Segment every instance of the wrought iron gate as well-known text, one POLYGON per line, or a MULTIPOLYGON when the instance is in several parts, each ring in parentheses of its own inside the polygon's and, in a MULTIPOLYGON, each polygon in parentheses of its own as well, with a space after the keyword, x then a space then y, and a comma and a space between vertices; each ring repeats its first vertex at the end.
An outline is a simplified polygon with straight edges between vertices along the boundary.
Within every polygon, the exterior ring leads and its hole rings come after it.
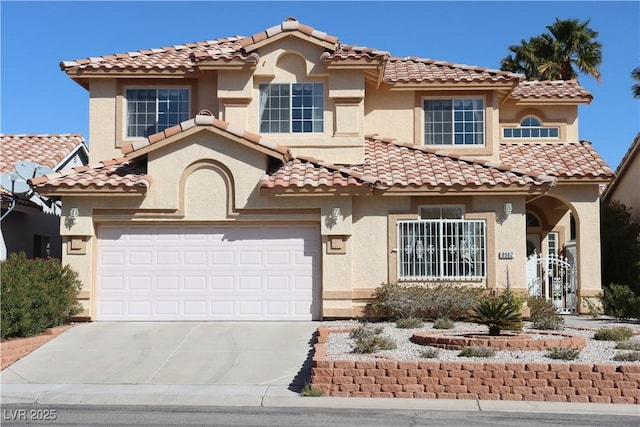
POLYGON ((535 252, 527 259, 527 282, 530 295, 544 298, 551 300, 559 313, 575 313, 577 308, 576 293, 576 270, 575 265, 566 257, 554 255, 544 256, 535 252))

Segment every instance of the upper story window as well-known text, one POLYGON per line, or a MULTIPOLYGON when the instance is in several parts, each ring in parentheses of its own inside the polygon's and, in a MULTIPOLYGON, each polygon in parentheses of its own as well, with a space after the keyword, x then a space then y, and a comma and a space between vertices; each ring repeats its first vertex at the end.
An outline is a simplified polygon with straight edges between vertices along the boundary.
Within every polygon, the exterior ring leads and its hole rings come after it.
POLYGON ((542 126, 540 121, 532 116, 528 116, 522 120, 519 127, 507 127, 503 128, 503 137, 516 139, 520 138, 524 139, 549 138, 558 138, 559 134, 559 127, 546 127, 542 126))
POLYGON ((485 117, 484 100, 480 98, 455 98, 453 99, 427 99, 423 100, 424 120, 424 145, 484 145, 484 129, 485 117))
POLYGON ((260 133, 320 133, 324 131, 324 85, 320 83, 289 83, 285 84, 260 84, 260 133))
POLYGON ((146 137, 175 125, 189 118, 189 90, 180 88, 142 88, 138 89, 126 89, 125 95, 126 99, 126 137, 132 138, 137 137, 146 137))

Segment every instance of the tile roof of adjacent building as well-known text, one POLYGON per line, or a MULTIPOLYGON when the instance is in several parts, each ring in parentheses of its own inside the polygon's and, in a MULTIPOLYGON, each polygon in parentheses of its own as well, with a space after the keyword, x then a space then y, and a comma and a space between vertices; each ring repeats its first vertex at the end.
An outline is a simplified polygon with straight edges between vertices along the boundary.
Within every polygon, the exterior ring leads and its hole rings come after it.
POLYGON ((274 156, 283 159, 285 162, 293 157, 288 147, 279 144, 261 136, 236 127, 229 123, 215 118, 209 111, 202 111, 192 119, 184 121, 177 125, 173 126, 153 135, 122 147, 121 150, 124 155, 129 157, 137 151, 144 149, 190 129, 196 127, 212 127, 239 138, 249 146, 269 152, 274 156))
POLYGON ((591 93, 582 87, 577 80, 558 80, 554 81, 523 81, 512 92, 511 97, 515 99, 550 99, 554 98, 591 101, 593 97, 591 93))
POLYGON ((608 180, 614 176, 614 172, 607 164, 588 141, 578 142, 547 142, 525 143, 521 142, 504 144, 500 144, 500 158, 503 163, 512 167, 522 169, 534 173, 540 173, 563 179, 582 178, 596 178, 608 180))
POLYGON ((38 188, 77 189, 102 188, 119 189, 126 188, 143 191, 149 188, 151 184, 151 177, 147 174, 145 162, 131 162, 123 157, 65 170, 29 180, 32 185, 38 188))
POLYGON ((0 149, 3 153, 0 157, 0 173, 13 172, 15 163, 19 161, 29 161, 43 165, 48 167, 54 169, 75 150, 81 145, 86 146, 86 140, 79 134, 0 134, 0 149))

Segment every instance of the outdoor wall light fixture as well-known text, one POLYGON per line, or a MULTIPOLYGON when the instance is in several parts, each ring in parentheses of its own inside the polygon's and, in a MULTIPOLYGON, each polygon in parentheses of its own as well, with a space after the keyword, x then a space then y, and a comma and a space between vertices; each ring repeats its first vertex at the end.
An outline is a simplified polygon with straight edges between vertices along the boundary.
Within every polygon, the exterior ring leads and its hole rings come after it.
POLYGON ((511 215, 512 211, 513 208, 511 203, 507 202, 508 203, 504 203, 503 210, 504 210, 505 220, 511 215))
POLYGON ((79 209, 77 208, 71 208, 69 212, 68 218, 69 220, 70 225, 74 225, 77 223, 79 215, 79 209))
POLYGON ((331 213, 327 216, 326 223, 329 228, 331 228, 335 225, 340 221, 341 213, 341 209, 338 207, 336 207, 332 209, 331 213))

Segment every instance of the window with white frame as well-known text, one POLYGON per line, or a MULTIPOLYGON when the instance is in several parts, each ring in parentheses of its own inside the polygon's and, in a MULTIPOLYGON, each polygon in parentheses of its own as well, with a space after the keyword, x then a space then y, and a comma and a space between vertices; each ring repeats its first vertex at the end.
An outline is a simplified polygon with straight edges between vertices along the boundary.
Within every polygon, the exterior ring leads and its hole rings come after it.
POLYGON ((544 127, 539 120, 532 116, 528 116, 522 120, 519 127, 507 127, 503 128, 503 137, 506 139, 529 139, 552 138, 559 138, 559 127, 544 127))
POLYGON ((260 133, 320 133, 324 131, 324 85, 320 83, 288 83, 284 84, 259 84, 260 98, 260 133))
POLYGON ((554 232, 549 232, 547 237, 548 251, 548 255, 554 257, 554 256, 558 256, 559 252, 558 244, 559 234, 560 233, 554 232))
POLYGON ((185 88, 131 88, 125 90, 126 106, 126 137, 146 137, 187 120, 189 116, 189 90, 185 88))
POLYGON ((485 141, 485 115, 484 100, 480 98, 455 98, 451 99, 423 99, 424 123, 424 145, 484 145, 485 141))
POLYGON ((451 207, 420 208, 421 217, 427 219, 398 221, 397 226, 398 275, 400 280, 428 280, 443 279, 448 280, 471 279, 478 279, 486 276, 486 222, 482 220, 463 220, 463 208, 451 207))

